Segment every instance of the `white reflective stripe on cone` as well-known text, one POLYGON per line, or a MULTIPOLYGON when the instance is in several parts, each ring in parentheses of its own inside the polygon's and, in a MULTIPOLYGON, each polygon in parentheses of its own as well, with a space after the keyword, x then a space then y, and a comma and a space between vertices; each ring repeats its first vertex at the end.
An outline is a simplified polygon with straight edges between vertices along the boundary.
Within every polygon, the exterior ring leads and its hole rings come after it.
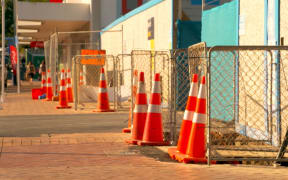
POLYGON ((160 82, 159 81, 155 81, 154 80, 153 84, 152 88, 153 86, 152 92, 155 93, 161 93, 160 82))
POLYGON ((47 87, 52 87, 52 83, 47 83, 47 87))
POLYGON ((71 84, 67 84, 67 87, 70 88, 73 86, 71 84))
POLYGON ((137 113, 146 113, 148 108, 148 105, 135 105, 134 111, 132 112, 137 113))
POLYGON ((202 98, 200 99, 205 99, 206 97, 206 89, 205 85, 201 84, 199 91, 198 98, 198 99, 202 98))
POLYGON ((61 80, 64 79, 65 79, 64 73, 61 73, 61 80))
POLYGON ((193 96, 197 97, 198 89, 198 84, 193 82, 192 81, 189 93, 189 96, 193 96))
POLYGON ((139 82, 139 86, 138 84, 139 90, 138 88, 137 94, 142 94, 146 93, 145 86, 144 82, 139 82))
POLYGON ((160 113, 161 111, 161 105, 159 105, 149 104, 148 109, 148 113, 160 113))
POLYGON ((99 93, 106 93, 107 91, 107 89, 105 88, 99 88, 99 93))
POLYGON ((193 121, 193 117, 194 113, 193 111, 185 110, 183 120, 186 120, 193 121))
POLYGON ((60 91, 66 91, 66 87, 64 86, 60 86, 60 91))
POLYGON ((193 123, 205 124, 206 122, 206 114, 203 114, 194 112, 193 121, 193 123))
POLYGON ((100 76, 100 81, 104 81, 105 80, 105 76, 104 73, 101 73, 100 76))

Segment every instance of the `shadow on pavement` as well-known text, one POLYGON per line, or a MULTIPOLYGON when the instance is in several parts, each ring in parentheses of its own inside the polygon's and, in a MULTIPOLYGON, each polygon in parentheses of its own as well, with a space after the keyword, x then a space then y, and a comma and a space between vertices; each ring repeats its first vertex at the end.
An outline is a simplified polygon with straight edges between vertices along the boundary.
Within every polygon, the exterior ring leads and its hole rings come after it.
POLYGON ((128 148, 128 150, 133 152, 138 153, 147 157, 153 158, 154 159, 158 161, 165 162, 175 162, 177 161, 173 161, 169 156, 168 153, 165 152, 159 149, 155 146, 144 146, 130 145, 128 148))

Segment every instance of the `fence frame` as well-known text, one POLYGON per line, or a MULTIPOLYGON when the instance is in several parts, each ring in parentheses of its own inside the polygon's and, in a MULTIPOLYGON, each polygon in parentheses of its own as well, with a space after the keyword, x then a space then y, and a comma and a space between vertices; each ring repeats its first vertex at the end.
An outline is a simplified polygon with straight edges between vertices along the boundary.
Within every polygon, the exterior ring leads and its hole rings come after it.
MULTIPOLYGON (((79 98, 78 99, 79 95, 78 93, 79 89, 79 85, 78 81, 77 74, 78 73, 76 69, 77 69, 77 65, 82 65, 80 61, 79 62, 80 58, 88 58, 86 57, 95 58, 105 58, 105 64, 103 67, 107 66, 107 61, 106 57, 111 57, 113 60, 113 94, 114 96, 113 105, 114 103, 113 107, 115 111, 116 109, 116 104, 117 104, 116 100, 118 96, 118 94, 116 97, 116 88, 115 84, 116 80, 115 75, 116 77, 115 68, 115 57, 112 55, 77 55, 72 58, 73 68, 73 88, 74 94, 73 92, 74 104, 74 108, 76 112, 78 110, 79 98)), ((97 65, 91 65, 94 66, 99 66, 97 65)))
MULTIPOLYGON (((207 117, 208 132, 207 135, 207 147, 208 165, 210 165, 212 160, 224 161, 239 160, 262 160, 282 162, 283 161, 287 162, 288 159, 283 159, 284 153, 286 147, 282 147, 279 151, 277 157, 273 158, 267 158, 263 157, 257 158, 219 158, 213 158, 211 155, 212 146, 211 141, 211 110, 210 106, 211 84, 211 60, 213 52, 230 52, 237 51, 235 52, 246 51, 265 51, 270 54, 271 58, 271 76, 275 71, 275 76, 277 84, 276 90, 277 108, 277 122, 280 123, 279 128, 280 126, 280 135, 281 133, 281 112, 282 112, 281 107, 281 82, 280 80, 281 76, 280 67, 282 63, 280 57, 281 51, 288 51, 288 46, 216 46, 208 48, 207 65, 207 76, 208 80, 207 89, 207 108, 208 110, 206 115, 207 117), (274 50, 277 53, 275 58, 273 54, 274 50), (274 72, 273 69, 273 64, 276 67, 274 72)), ((270 95, 273 96, 272 87, 270 93, 270 95)), ((272 104, 270 101, 270 110, 272 110, 272 104)), ((281 135, 279 142, 281 145, 281 135)), ((234 59, 236 56, 234 53, 234 59)), ((271 81, 271 86, 273 84, 271 81)), ((285 139, 282 141, 285 142, 285 139)), ((272 117, 272 113, 271 114, 272 117)))

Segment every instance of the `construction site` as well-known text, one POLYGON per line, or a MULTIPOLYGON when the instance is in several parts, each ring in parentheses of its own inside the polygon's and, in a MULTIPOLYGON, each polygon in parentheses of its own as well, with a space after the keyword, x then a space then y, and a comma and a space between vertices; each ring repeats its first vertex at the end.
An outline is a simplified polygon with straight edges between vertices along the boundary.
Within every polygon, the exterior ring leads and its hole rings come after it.
MULTIPOLYGON (((23 146, 70 145, 89 146, 95 144, 102 150, 100 143, 107 145, 121 144, 116 152, 103 149, 107 156, 125 156, 143 155, 164 162, 207 165, 211 167, 221 164, 279 167, 288 163, 287 149, 288 141, 287 101, 288 77, 286 57, 288 48, 285 44, 286 32, 286 13, 283 9, 288 3, 280 0, 267 0, 263 2, 251 2, 247 0, 226 0, 222 1, 196 0, 154 0, 129 2, 124 0, 120 2, 112 0, 109 5, 106 1, 92 2, 86 4, 78 2, 17 2, 17 25, 18 47, 33 42, 43 42, 43 47, 25 49, 26 62, 43 61, 47 67, 30 83, 22 79, 21 70, 17 69, 17 83, 13 85, 13 78, 8 79, 8 88, 1 87, 1 112, 0 120, 14 116, 15 120, 20 122, 21 116, 28 122, 28 116, 43 118, 44 125, 36 123, 39 128, 33 127, 30 132, 24 128, 29 125, 23 123, 23 129, 8 130, 11 125, 5 123, 6 130, 0 131, 2 146, 12 152, 14 147, 23 146), (44 12, 38 16, 33 16, 28 10, 34 8, 44 12), (20 103, 35 107, 31 109, 13 104, 18 97, 20 103), (27 31, 34 28, 38 31, 33 33, 27 31), (49 124, 49 115, 52 121, 56 126, 49 124), (41 24, 24 24, 33 21, 41 24), (46 13, 45 8, 56 13, 46 13), (108 7, 114 13, 106 13, 108 7), (72 13, 78 8, 77 14, 72 13), (11 111, 12 103, 15 108, 11 111)), ((17 68, 21 67, 18 56, 17 68)), ((271 177, 266 174, 262 177, 271 177)), ((275 177, 280 179, 285 176, 275 177)))

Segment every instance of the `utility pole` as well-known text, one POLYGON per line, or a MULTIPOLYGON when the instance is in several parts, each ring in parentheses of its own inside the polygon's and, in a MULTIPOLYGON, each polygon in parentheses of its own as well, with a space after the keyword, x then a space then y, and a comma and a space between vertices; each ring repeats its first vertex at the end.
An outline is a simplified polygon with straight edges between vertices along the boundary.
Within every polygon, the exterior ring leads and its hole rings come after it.
POLYGON ((4 83, 5 79, 4 75, 5 77, 5 69, 6 71, 5 66, 5 0, 1 0, 2 6, 2 64, 1 62, 2 66, 2 75, 1 73, 2 79, 2 84, 1 88, 2 86, 1 93, 1 101, 3 104, 4 100, 4 96, 5 90, 4 91, 5 86, 4 83))

